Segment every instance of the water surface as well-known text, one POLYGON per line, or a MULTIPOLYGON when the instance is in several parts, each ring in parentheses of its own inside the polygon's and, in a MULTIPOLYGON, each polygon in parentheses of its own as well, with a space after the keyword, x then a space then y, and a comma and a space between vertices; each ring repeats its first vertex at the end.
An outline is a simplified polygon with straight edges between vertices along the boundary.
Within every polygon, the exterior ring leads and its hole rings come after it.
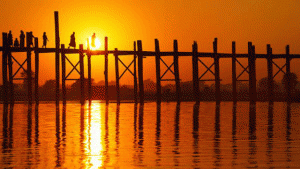
POLYGON ((75 102, 68 102, 65 106, 61 104, 57 108, 54 103, 43 102, 38 105, 16 104, 14 106, 0 105, 0 109, 3 113, 0 119, 0 145, 0 167, 31 168, 97 168, 101 167, 110 168, 136 168, 140 167, 153 168, 256 168, 300 168, 300 104, 296 103, 289 104, 278 102, 271 104, 267 102, 259 102, 252 106, 247 102, 239 102, 235 104, 231 102, 223 102, 219 105, 213 102, 201 102, 199 106, 191 102, 183 102, 179 104, 172 102, 159 105, 155 103, 146 103, 142 106, 131 103, 122 103, 118 106, 115 102, 108 105, 99 101, 93 101, 90 107, 87 103, 84 107, 75 102))

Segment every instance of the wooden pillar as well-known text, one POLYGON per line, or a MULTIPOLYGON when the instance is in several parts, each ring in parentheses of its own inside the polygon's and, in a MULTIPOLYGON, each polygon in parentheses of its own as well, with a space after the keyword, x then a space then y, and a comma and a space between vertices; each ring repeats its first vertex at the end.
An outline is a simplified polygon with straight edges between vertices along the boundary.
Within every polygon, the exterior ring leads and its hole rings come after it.
POLYGON ((66 82, 65 84, 66 80, 66 64, 65 60, 66 62, 65 49, 65 45, 63 44, 61 44, 61 54, 62 70, 62 92, 63 104, 66 104, 66 82))
POLYGON ((273 66, 272 57, 272 53, 271 48, 269 43, 267 46, 267 60, 268 76, 268 99, 269 101, 273 101, 273 66))
POLYGON ((38 43, 38 38, 34 38, 35 40, 35 100, 36 104, 39 104, 39 86, 38 82, 39 80, 39 58, 38 43))
POLYGON ((2 74, 3 86, 2 91, 3 99, 2 99, 5 104, 7 103, 8 93, 7 94, 8 89, 7 76, 7 52, 8 54, 7 50, 8 44, 7 40, 8 36, 7 38, 7 33, 2 33, 3 43, 2 61, 2 74))
POLYGON ((214 59, 215 75, 215 98, 217 102, 220 102, 221 98, 220 89, 220 77, 219 62, 219 55, 217 53, 217 38, 215 38, 213 43, 214 59))
POLYGON ((60 53, 59 48, 60 44, 59 29, 58 12, 59 11, 55 11, 55 40, 55 66, 56 82, 56 104, 60 103, 59 102, 60 95, 59 90, 59 75, 60 77, 59 68, 59 51, 60 53))
POLYGON ((142 45, 142 41, 140 40, 137 41, 138 51, 138 70, 139 86, 139 95, 140 103, 143 104, 144 102, 144 93, 143 76, 143 60, 142 45))
POLYGON ((255 102, 256 100, 256 73, 255 68, 256 70, 255 59, 255 49, 253 45, 252 47, 252 42, 248 42, 248 50, 249 58, 248 56, 249 73, 249 92, 250 102, 255 102))
POLYGON ((176 98, 177 102, 180 102, 181 92, 180 84, 179 71, 179 63, 178 59, 179 61, 178 50, 178 44, 177 40, 174 40, 173 44, 174 54, 174 71, 175 77, 176 93, 176 98))
POLYGON ((28 102, 30 104, 32 104, 32 76, 31 71, 32 73, 31 66, 31 51, 29 41, 29 32, 26 33, 27 45, 27 86, 28 102))
POLYGON ((108 89, 108 39, 109 38, 105 37, 105 69, 104 73, 105 77, 105 96, 106 104, 110 103, 109 102, 108 89))
POLYGON ((236 69, 236 45, 234 41, 232 43, 232 91, 233 101, 236 102, 237 100, 237 84, 236 69))
POLYGON ((134 98, 136 104, 137 102, 137 82, 136 67, 136 43, 134 40, 134 98))
POLYGON ((192 57, 193 71, 193 84, 194 98, 197 104, 198 103, 200 102, 200 96, 199 85, 198 66, 198 47, 197 42, 194 42, 193 47, 192 57))
POLYGON ((116 81, 116 89, 117 99, 117 103, 120 103, 120 94, 119 79, 120 81, 119 76, 119 67, 118 63, 119 61, 118 54, 118 50, 119 49, 115 48, 114 57, 115 55, 115 65, 116 81))
POLYGON ((156 38, 155 40, 155 50, 156 54, 155 54, 156 70, 156 93, 157 103, 161 103, 161 85, 160 64, 161 57, 160 54, 159 42, 156 38))
POLYGON ((11 47, 8 45, 6 49, 7 49, 8 62, 8 66, 9 80, 9 99, 11 104, 14 104, 14 93, 13 78, 13 69, 12 54, 10 50, 11 47))
POLYGON ((87 61, 88 59, 88 96, 89 104, 91 104, 92 94, 92 87, 91 72, 91 55, 88 47, 87 61))
MULTIPOLYGON (((286 74, 289 75, 290 75, 291 71, 290 73, 290 62, 291 58, 289 57, 290 51, 289 45, 287 45, 286 48, 286 74)), ((287 83, 288 83, 286 91, 287 95, 287 101, 290 102, 291 100, 291 91, 290 84, 290 80, 288 79, 287 83)))
POLYGON ((84 76, 84 61, 83 48, 83 44, 80 44, 79 47, 79 52, 80 68, 80 92, 81 94, 80 103, 83 105, 85 101, 84 88, 85 81, 84 76))

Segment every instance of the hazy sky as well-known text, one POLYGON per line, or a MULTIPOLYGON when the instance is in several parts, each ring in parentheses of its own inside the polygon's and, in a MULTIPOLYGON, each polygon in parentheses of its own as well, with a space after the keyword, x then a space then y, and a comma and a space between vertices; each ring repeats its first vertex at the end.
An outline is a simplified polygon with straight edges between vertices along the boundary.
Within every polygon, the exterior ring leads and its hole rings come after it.
MULTIPOLYGON (((133 50, 133 41, 142 40, 144 50, 154 50, 154 38, 159 39, 161 51, 172 51, 173 40, 177 38, 179 45, 179 51, 191 51, 193 41, 198 41, 198 52, 212 52, 212 43, 214 38, 218 37, 218 51, 223 53, 231 52, 231 42, 236 41, 237 53, 247 53, 247 41, 252 41, 256 48, 256 53, 266 53, 266 44, 270 43, 273 49, 273 53, 284 53, 287 43, 291 48, 291 53, 300 53, 300 21, 299 17, 300 11, 300 1, 296 0, 223 0, 154 0, 150 1, 136 0, 116 0, 112 1, 92 0, 10 0, 0 0, 0 29, 2 33, 12 30, 14 38, 19 37, 20 30, 33 31, 34 35, 39 37, 39 41, 41 46, 43 32, 47 32, 49 42, 48 47, 54 47, 54 11, 59 11, 60 41, 68 46, 71 33, 75 31, 77 44, 85 44, 86 38, 95 32, 97 37, 103 42, 105 36, 109 37, 109 49, 133 50)), ((41 85, 48 79, 54 79, 54 54, 41 54, 40 67, 41 85)), ((97 81, 104 80, 103 56, 94 56, 92 60, 92 77, 97 81)), ((181 79, 185 81, 192 79, 191 57, 181 57, 179 70, 181 79)), ((221 59, 221 73, 222 83, 227 83, 231 81, 231 59, 221 59)), ((145 66, 144 79, 150 78, 155 79, 154 69, 154 57, 145 59, 145 66)), ((266 77, 266 60, 257 59, 258 78, 266 77)), ((115 80, 114 65, 114 57, 109 56, 109 80, 115 80)), ((292 60, 292 71, 300 75, 300 69, 296 68, 300 61, 292 60)), ((132 82, 129 74, 121 80, 121 84, 132 82)), ((15 55, 19 60, 24 60, 26 53, 15 55)), ((79 55, 69 55, 75 61, 79 55)), ((130 59, 124 59, 127 64, 130 59)), ((210 64, 212 59, 206 59, 210 64)), ((205 71, 200 67, 200 72, 205 71)), ((277 62, 282 65, 279 59, 277 62)), ((241 61, 246 64, 246 60, 241 61)), ((277 80, 281 79, 280 75, 277 80)), ((2 39, 0 45, 2 46, 2 39)))

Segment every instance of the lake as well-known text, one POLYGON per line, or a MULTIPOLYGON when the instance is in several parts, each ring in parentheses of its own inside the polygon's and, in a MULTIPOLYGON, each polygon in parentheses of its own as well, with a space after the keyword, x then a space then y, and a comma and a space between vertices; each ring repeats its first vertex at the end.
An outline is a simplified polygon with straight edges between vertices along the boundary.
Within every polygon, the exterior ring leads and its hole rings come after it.
POLYGON ((108 105, 100 101, 93 101, 91 105, 87 104, 82 106, 77 102, 69 102, 65 105, 61 104, 57 107, 54 102, 41 102, 38 106, 21 103, 10 106, 1 104, 0 108, 2 112, 0 130, 0 167, 27 168, 135 168, 143 167, 148 168, 290 168, 300 168, 300 103, 293 103, 275 102, 270 104, 266 102, 258 102, 254 105, 244 102, 223 102, 219 105, 214 102, 201 102, 199 106, 191 102, 183 102, 179 104, 175 102, 165 102, 158 106, 155 102, 146 103, 142 106, 131 103, 122 103, 118 105, 112 102, 108 105))

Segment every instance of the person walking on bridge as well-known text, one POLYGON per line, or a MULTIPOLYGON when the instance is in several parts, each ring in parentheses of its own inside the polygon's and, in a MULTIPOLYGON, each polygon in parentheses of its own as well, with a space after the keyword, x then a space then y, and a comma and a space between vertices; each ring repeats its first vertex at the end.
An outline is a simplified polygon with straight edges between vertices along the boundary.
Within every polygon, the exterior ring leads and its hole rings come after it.
POLYGON ((91 45, 94 49, 96 47, 95 42, 95 38, 96 40, 95 32, 92 36, 91 41, 91 45))
POLYGON ((70 38, 70 41, 68 49, 71 47, 74 47, 75 50, 76 46, 75 35, 75 33, 74 31, 70 38))
POLYGON ((24 48, 25 44, 25 35, 23 31, 21 29, 20 40, 20 47, 23 48, 24 48))
POLYGON ((47 37, 46 32, 44 32, 43 37, 43 44, 42 48, 45 47, 46 49, 47 41, 49 41, 47 37))
POLYGON ((13 32, 9 31, 8 38, 8 44, 9 46, 13 46, 13 40, 12 33, 13 32))

